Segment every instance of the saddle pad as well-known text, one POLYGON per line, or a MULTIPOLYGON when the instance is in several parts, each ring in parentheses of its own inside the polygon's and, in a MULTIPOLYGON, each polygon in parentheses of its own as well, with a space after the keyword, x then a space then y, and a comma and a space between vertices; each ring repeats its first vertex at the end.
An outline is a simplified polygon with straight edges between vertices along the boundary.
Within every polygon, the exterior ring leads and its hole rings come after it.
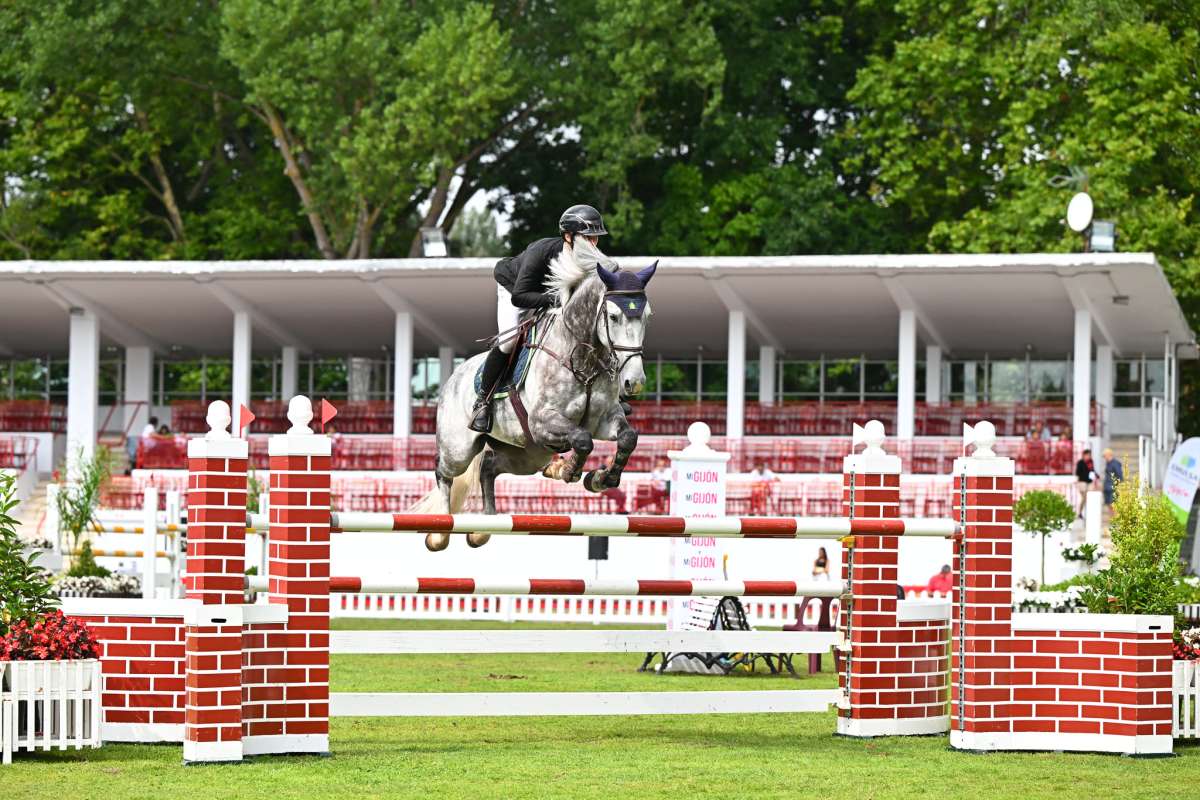
MULTIPOLYGON (((536 343, 537 333, 537 327, 533 326, 530 330, 527 340, 523 342, 517 354, 512 367, 502 378, 493 397, 494 400, 506 398, 510 392, 521 387, 526 374, 534 352, 527 344, 536 343)), ((480 392, 483 367, 482 362, 474 377, 474 387, 477 394, 480 392)))

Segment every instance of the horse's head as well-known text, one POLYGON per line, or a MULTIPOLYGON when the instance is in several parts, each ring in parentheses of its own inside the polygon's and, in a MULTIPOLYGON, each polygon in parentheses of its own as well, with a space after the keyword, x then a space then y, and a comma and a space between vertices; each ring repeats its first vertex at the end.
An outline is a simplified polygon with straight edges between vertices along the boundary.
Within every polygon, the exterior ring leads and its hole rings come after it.
POLYGON ((642 354, 646 325, 651 312, 646 293, 646 287, 653 276, 658 262, 638 272, 620 270, 610 271, 603 266, 597 266, 597 273, 605 288, 596 317, 596 336, 598 341, 612 353, 619 366, 618 383, 624 395, 631 396, 641 393, 646 380, 642 354))

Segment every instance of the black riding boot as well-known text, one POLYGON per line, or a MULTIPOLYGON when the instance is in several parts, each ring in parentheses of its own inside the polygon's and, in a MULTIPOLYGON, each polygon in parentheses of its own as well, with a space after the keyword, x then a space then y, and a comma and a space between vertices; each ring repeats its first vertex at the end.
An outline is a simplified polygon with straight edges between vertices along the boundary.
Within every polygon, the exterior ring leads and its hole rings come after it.
POLYGON ((481 377, 479 392, 476 403, 472 411, 472 418, 468 426, 471 430, 481 433, 490 433, 493 424, 491 403, 490 399, 498 382, 502 377, 509 360, 510 355, 494 347, 488 354, 481 377))

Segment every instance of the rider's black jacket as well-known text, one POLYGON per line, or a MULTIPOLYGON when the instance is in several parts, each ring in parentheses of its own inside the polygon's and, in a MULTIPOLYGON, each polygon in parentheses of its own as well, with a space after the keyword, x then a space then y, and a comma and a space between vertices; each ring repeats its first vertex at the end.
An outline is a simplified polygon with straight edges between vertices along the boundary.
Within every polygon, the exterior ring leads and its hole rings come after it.
POLYGON ((494 269, 495 280, 511 293, 513 305, 522 308, 538 308, 550 306, 554 301, 554 296, 546 290, 545 285, 551 261, 561 253, 564 243, 562 237, 539 239, 531 244, 519 256, 502 258, 494 269))

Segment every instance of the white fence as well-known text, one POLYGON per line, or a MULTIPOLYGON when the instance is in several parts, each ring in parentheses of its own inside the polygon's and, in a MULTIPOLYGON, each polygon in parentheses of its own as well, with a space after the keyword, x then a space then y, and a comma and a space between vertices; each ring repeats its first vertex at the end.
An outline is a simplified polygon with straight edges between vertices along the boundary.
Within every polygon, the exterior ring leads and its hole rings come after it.
POLYGON ((1200 738, 1200 661, 1174 661, 1173 692, 1174 708, 1172 733, 1175 738, 1200 738))
POLYGON ((25 751, 95 747, 100 746, 101 672, 99 659, 63 661, 28 661, 0 662, 0 757, 5 765, 11 763, 14 751, 25 751))

